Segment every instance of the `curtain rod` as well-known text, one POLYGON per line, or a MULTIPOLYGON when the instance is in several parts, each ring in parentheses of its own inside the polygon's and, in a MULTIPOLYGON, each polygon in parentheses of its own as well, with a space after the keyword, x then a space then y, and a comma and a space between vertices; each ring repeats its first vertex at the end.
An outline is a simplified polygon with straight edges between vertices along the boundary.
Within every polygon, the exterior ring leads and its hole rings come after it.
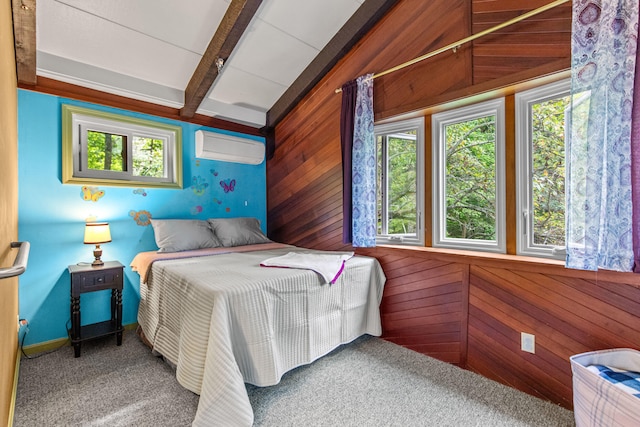
MULTIPOLYGON (((523 14, 495 26, 449 44, 445 46, 384 71, 374 74, 371 79, 374 79, 386 75, 442 53, 451 49, 455 52, 461 45, 477 39, 481 37, 541 13, 562 4, 569 2, 571 0, 555 0, 555 1, 523 14)), ((343 88, 335 89, 335 93, 341 93, 343 88)))

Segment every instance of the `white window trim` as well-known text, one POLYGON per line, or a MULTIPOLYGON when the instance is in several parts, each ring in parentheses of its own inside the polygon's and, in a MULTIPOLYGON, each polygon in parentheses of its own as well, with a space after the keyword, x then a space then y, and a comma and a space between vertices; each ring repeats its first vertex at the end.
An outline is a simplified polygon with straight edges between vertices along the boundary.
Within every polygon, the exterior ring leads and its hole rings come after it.
POLYGON ((68 105, 62 105, 63 124, 62 135, 62 183, 98 184, 135 187, 136 186, 182 188, 182 154, 181 127, 148 120, 68 105), (127 171, 111 171, 89 170, 87 166, 87 156, 86 151, 88 130, 127 136, 127 171), (163 155, 165 176, 161 178, 133 175, 133 136, 163 140, 163 155))
POLYGON ((532 104, 570 94, 571 84, 570 78, 515 94, 516 138, 516 156, 517 162, 516 183, 517 215, 516 219, 517 239, 517 255, 536 256, 557 259, 565 259, 566 251, 564 247, 556 247, 549 245, 535 245, 532 240, 533 232, 533 223, 530 219, 532 196, 531 192, 532 162, 531 128, 530 113, 532 104))
POLYGON ((504 98, 493 100, 432 115, 433 179, 434 208, 433 213, 433 247, 474 250, 499 253, 506 253, 505 164, 505 109, 504 98), (445 234, 446 223, 445 182, 444 175, 445 171, 444 128, 448 125, 490 115, 496 115, 496 138, 495 142, 496 152, 496 241, 451 238, 447 238, 445 234))
POLYGON ((387 244, 400 245, 424 246, 424 217, 425 173, 424 128, 424 118, 422 117, 397 122, 375 125, 374 130, 376 137, 380 134, 387 134, 416 128, 416 196, 417 224, 416 237, 401 236, 381 235, 376 235, 376 244, 381 245, 387 244))

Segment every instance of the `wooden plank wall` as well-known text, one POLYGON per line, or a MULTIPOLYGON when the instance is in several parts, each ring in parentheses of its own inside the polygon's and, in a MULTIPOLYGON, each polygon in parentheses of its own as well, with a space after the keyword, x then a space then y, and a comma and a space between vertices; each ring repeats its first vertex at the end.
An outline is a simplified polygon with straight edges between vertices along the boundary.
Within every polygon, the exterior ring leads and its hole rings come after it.
POLYGON ((625 347, 638 348, 640 344, 640 321, 639 314, 640 292, 638 278, 630 274, 600 272, 577 274, 560 266, 520 265, 503 262, 502 265, 472 265, 470 270, 469 325, 469 338, 467 368, 539 397, 551 400, 568 408, 572 407, 571 372, 569 359, 571 355, 599 349, 625 347), (530 354, 520 350, 520 331, 536 334, 536 354, 530 354))
MULTIPOLYGON (((268 233, 275 239, 295 244, 333 249, 342 248, 342 203, 341 184, 342 180, 339 127, 341 96, 335 93, 345 82, 367 73, 386 69, 469 35, 470 3, 465 0, 438 0, 427 2, 419 0, 401 0, 352 50, 275 128, 276 147, 274 157, 267 162, 268 210, 268 233)), ((467 50, 456 54, 418 65, 391 78, 380 78, 375 81, 375 117, 408 102, 415 103, 471 84, 471 51, 467 50), (419 85, 414 85, 413 80, 421 81, 419 85)))
POLYGON ((611 272, 584 272, 565 269, 560 261, 548 261, 514 256, 476 255, 470 252, 390 247, 357 249, 358 254, 377 257, 387 277, 382 304, 383 338, 414 350, 460 366, 533 395, 572 408, 572 380, 569 356, 588 351, 610 348, 640 348, 640 275, 611 272), (532 354, 521 351, 521 332, 535 334, 536 352, 532 354))
MULTIPOLYGON (((521 22, 508 26, 473 42, 473 82, 477 84, 499 78, 505 75, 514 74, 536 67, 545 62, 568 57, 571 40, 571 1, 521 22)), ((472 0, 472 30, 474 34, 505 22, 531 10, 549 4, 550 0, 507 1, 503 0, 472 0)))
MULTIPOLYGON (((460 366, 567 407, 572 407, 570 354, 610 347, 638 347, 640 342, 640 282, 634 274, 581 272, 564 268, 560 263, 512 256, 491 256, 421 248, 380 247, 373 249, 358 249, 358 253, 378 257, 388 278, 382 304, 384 338, 460 366), (536 337, 536 355, 520 351, 520 332, 534 333, 536 337)), ((351 248, 342 244, 341 162, 339 132, 340 96, 333 92, 345 82, 367 72, 383 70, 465 36, 500 19, 543 4, 547 0, 523 1, 509 0, 436 1, 401 0, 276 128, 276 152, 267 165, 269 236, 275 240, 307 247, 330 250, 351 248)), ((570 6, 562 6, 502 37, 495 37, 375 81, 375 120, 384 120, 402 113, 408 116, 427 114, 430 107, 553 72, 569 68, 570 6)))
POLYGON ((468 293, 469 281, 469 265, 449 259, 437 259, 427 252, 381 248, 357 250, 358 254, 376 257, 380 262, 387 278, 381 306, 384 339, 453 364, 464 367, 466 358, 468 293))
POLYGON ((466 364, 467 368, 536 396, 550 400, 569 408, 572 406, 572 382, 569 356, 598 349, 627 347, 638 348, 640 341, 640 280, 635 275, 609 272, 590 273, 571 271, 563 267, 532 263, 526 264, 503 260, 499 262, 478 262, 470 265, 469 285, 468 354, 466 364), (536 337, 536 354, 520 351, 520 332, 533 333, 536 337))
MULTIPOLYGON (((468 36, 472 28, 482 28, 492 23, 492 13, 503 17, 506 9, 509 17, 524 12, 521 1, 507 0, 437 0, 426 2, 419 0, 401 0, 277 126, 275 131, 276 147, 274 157, 267 163, 268 207, 269 234, 276 239, 296 244, 334 249, 341 248, 342 206, 340 185, 342 179, 339 128, 341 96, 334 91, 347 81, 366 73, 384 70, 468 36), (471 21, 480 17, 483 23, 476 24, 471 21)), ((374 91, 375 115, 377 121, 401 114, 421 115, 428 108, 482 91, 488 91, 569 67, 570 42, 564 35, 566 42, 561 48, 542 49, 541 55, 524 59, 520 50, 510 49, 504 55, 486 58, 481 67, 498 68, 505 63, 511 64, 513 72, 488 81, 474 82, 474 49, 469 45, 375 80, 374 91), (564 58, 558 62, 558 50, 564 50, 564 58)), ((541 26, 540 22, 551 23, 542 27, 553 33, 570 34, 569 8, 560 5, 559 11, 552 10, 538 16, 528 34, 534 34, 541 26)), ((498 43, 495 38, 482 44, 484 50, 498 43)), ((542 4, 545 0, 531 1, 531 9, 542 4)), ((519 27, 525 32, 529 27, 523 23, 519 27)), ((535 45, 544 44, 545 34, 535 45)), ((548 42, 555 47, 555 38, 548 42)))

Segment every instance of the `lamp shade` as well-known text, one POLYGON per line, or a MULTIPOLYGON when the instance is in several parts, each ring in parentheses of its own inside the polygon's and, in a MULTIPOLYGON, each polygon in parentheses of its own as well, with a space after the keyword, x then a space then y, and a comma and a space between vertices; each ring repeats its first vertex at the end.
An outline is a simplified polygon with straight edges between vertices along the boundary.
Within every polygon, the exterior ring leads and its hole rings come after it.
POLYGON ((110 231, 109 224, 105 222, 97 223, 86 223, 85 227, 84 240, 84 244, 99 244, 104 243, 111 242, 111 236, 110 231))

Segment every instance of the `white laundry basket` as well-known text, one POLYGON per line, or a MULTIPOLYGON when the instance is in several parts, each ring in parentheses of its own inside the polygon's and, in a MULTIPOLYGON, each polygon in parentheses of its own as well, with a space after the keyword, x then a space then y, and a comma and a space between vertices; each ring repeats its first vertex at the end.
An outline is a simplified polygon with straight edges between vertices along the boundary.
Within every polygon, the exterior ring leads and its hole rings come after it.
POLYGON ((573 375, 573 398, 576 427, 599 426, 640 426, 640 398, 622 389, 588 368, 593 365, 602 365, 625 371, 640 372, 640 351, 622 348, 589 352, 575 355, 570 358, 573 375))

